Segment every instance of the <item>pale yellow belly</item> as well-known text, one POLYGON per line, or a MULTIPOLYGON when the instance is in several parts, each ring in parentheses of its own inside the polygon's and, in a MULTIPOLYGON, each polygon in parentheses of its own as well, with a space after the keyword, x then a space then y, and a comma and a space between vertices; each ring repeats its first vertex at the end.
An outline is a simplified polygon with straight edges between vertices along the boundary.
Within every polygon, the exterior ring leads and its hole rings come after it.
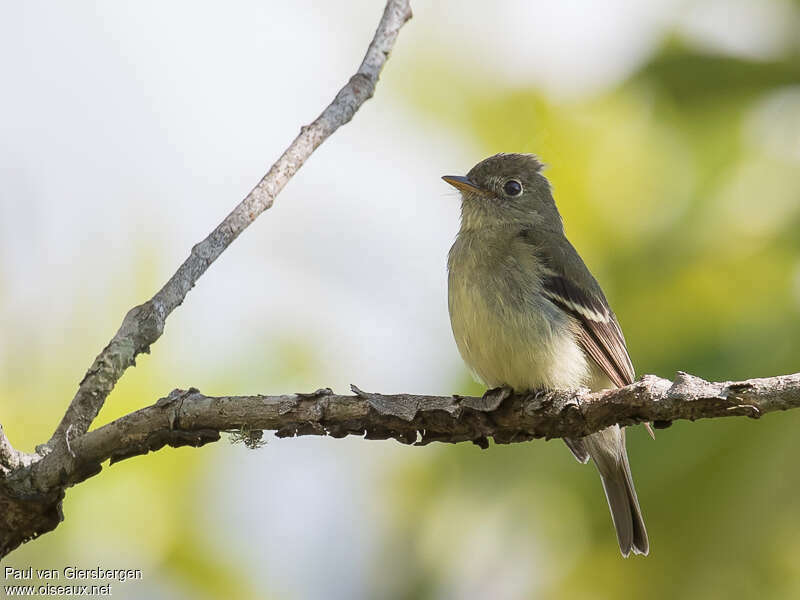
POLYGON ((467 281, 451 282, 450 301, 451 324, 458 348, 464 361, 479 379, 489 387, 509 386, 518 391, 528 390, 570 388, 593 384, 593 369, 571 332, 569 320, 546 318, 544 314, 533 314, 538 309, 534 303, 521 307, 509 306, 500 296, 494 296, 489 303, 467 281))

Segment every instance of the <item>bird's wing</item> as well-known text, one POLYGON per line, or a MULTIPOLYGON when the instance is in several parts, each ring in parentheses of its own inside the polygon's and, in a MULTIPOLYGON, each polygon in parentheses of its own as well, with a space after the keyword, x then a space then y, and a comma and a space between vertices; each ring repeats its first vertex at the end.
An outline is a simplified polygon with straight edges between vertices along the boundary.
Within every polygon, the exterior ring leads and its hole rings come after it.
POLYGON ((633 382, 635 376, 633 367, 620 326, 600 287, 572 245, 561 232, 526 230, 520 235, 539 256, 544 264, 542 284, 544 295, 552 302, 573 317, 577 325, 577 338, 584 351, 598 364, 615 385, 622 387, 633 382))
POLYGON ((615 316, 608 306, 604 297, 595 295, 579 286, 563 275, 554 274, 545 276, 543 280, 543 290, 546 297, 574 318, 578 325, 577 337, 580 344, 584 350, 602 369, 614 384, 621 387, 633 382, 634 372, 622 332, 615 316))

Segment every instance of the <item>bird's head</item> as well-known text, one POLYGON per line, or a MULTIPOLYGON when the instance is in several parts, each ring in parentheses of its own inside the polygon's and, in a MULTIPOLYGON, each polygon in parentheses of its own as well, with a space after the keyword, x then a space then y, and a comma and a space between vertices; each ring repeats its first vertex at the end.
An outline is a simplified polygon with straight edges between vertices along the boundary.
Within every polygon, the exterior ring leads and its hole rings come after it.
POLYGON ((480 162, 472 168, 466 176, 443 176, 442 179, 459 190, 462 198, 462 230, 490 227, 494 225, 512 225, 518 223, 527 224, 538 228, 561 229, 561 219, 553 200, 548 180, 541 173, 543 166, 534 155, 527 154, 497 154, 480 162))

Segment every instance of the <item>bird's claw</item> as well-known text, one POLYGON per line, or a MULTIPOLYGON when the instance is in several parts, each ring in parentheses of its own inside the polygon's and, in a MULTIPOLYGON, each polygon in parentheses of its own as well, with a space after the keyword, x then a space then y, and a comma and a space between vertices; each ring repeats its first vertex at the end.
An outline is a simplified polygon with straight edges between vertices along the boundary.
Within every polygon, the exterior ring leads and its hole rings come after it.
POLYGON ((490 389, 489 389, 483 394, 482 398, 488 410, 493 410, 500 406, 502 402, 513 395, 513 390, 507 386, 502 386, 490 389))

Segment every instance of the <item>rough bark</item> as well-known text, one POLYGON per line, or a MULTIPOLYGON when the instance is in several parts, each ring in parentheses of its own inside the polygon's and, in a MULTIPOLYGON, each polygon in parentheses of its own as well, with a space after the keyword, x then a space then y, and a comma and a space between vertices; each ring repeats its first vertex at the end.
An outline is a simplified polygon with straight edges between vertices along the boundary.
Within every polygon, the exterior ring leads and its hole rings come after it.
POLYGON ((373 440, 394 439, 405 444, 426 445, 432 442, 455 443, 469 441, 487 448, 489 438, 502 444, 527 441, 538 438, 580 438, 616 423, 627 425, 650 422, 662 430, 676 420, 745 416, 756 419, 767 413, 800 407, 800 374, 735 382, 711 382, 680 372, 674 381, 648 375, 624 388, 592 393, 587 389, 530 394, 495 393, 479 397, 369 394, 352 385, 354 395, 339 395, 326 388, 310 394, 207 397, 196 389, 175 390, 151 406, 139 410, 82 436, 71 445, 72 453, 48 455, 36 465, 31 479, 38 490, 73 484, 99 472, 102 461, 114 462, 169 446, 199 446, 218 440, 221 432, 243 431, 249 436, 270 429, 279 437, 314 435, 338 438, 353 435, 373 440))
MULTIPOLYGON (((394 439, 404 444, 425 445, 434 441, 452 443, 470 441, 485 448, 490 438, 502 444, 541 438, 582 437, 615 423, 626 425, 649 422, 662 429, 676 420, 744 416, 756 419, 767 413, 800 407, 800 374, 735 382, 711 382, 680 372, 674 381, 648 375, 627 387, 595 393, 584 390, 518 395, 497 392, 481 398, 456 396, 390 395, 363 392, 353 385, 354 395, 339 395, 326 388, 306 395, 207 397, 195 389, 176 390, 156 403, 74 439, 67 452, 54 452, 24 467, 18 465, 0 487, 0 558, 29 537, 21 525, 37 522, 39 528, 54 528, 61 519, 60 505, 65 489, 99 473, 103 462, 115 462, 170 446, 200 446, 220 439, 220 432, 244 432, 247 440, 259 440, 262 430, 273 430, 278 437, 325 435, 337 438, 353 434, 366 439, 394 439)), ((11 447, 0 437, 0 448, 11 447)))

